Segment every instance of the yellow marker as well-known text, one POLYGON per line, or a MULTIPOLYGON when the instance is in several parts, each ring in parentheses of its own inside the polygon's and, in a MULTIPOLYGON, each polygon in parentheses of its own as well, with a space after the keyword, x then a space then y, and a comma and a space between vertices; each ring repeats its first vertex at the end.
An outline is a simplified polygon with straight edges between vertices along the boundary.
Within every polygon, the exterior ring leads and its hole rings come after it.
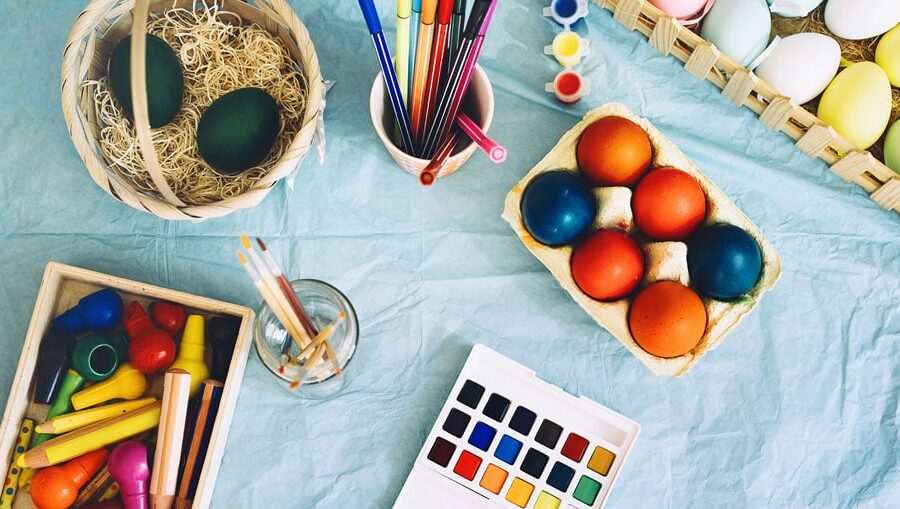
POLYGON ((11 462, 3 488, 2 494, 0 494, 0 509, 10 509, 15 498, 18 484, 18 479, 22 470, 17 464, 20 458, 25 452, 29 442, 34 426, 34 421, 30 419, 23 419, 17 439, 11 462))
POLYGON ((111 418, 148 405, 156 401, 153 396, 132 401, 127 401, 91 408, 58 416, 36 426, 36 431, 40 433, 59 434, 64 433, 87 426, 105 419, 111 418))
POLYGON ((190 396, 196 395, 203 381, 210 377, 210 371, 204 361, 205 343, 205 325, 204 318, 199 315, 190 315, 187 319, 177 357, 169 369, 179 369, 187 371, 191 375, 190 396))
POLYGON ((57 464, 117 442, 153 428, 159 424, 161 409, 161 403, 157 402, 122 415, 101 421, 75 431, 54 438, 28 451, 18 459, 17 464, 22 467, 39 468, 57 464))
POLYGON ((113 376, 106 380, 93 385, 73 395, 71 399, 72 405, 75 410, 80 410, 114 399, 122 399, 133 400, 142 396, 148 387, 145 375, 139 372, 129 363, 123 363, 116 371, 113 376))

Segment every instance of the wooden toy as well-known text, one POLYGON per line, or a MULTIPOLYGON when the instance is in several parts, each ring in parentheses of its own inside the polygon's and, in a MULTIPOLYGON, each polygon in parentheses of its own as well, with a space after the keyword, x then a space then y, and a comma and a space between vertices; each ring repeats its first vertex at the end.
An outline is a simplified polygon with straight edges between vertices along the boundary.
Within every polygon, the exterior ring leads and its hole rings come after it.
POLYGON ((142 396, 147 389, 148 385, 145 375, 136 370, 130 363, 124 363, 118 369, 113 376, 102 382, 97 383, 73 395, 71 399, 72 405, 75 410, 80 410, 114 399, 124 399, 133 400, 142 396))
POLYGON ((105 463, 109 454, 106 449, 101 448, 97 450, 84 454, 61 465, 44 468, 35 475, 31 487, 31 498, 38 509, 67 509, 74 503, 79 490, 105 463))
POLYGON ((40 344, 37 371, 37 378, 34 398, 37 403, 50 404, 54 397, 70 364, 70 356, 73 345, 73 338, 61 329, 53 327, 40 344))
POLYGON ((205 320, 201 315, 191 314, 187 319, 177 357, 170 369, 181 369, 191 374, 190 393, 192 397, 197 393, 203 380, 209 378, 210 372, 204 360, 205 346, 204 334, 205 320))
POLYGON ((108 466, 104 465, 79 492, 77 497, 74 503, 74 507, 81 507, 92 502, 99 501, 100 495, 104 493, 114 482, 109 473, 108 466))
POLYGON ((125 310, 124 327, 130 340, 129 349, 129 361, 140 373, 151 374, 162 372, 170 366, 175 358, 176 347, 171 335, 162 329, 154 325, 151 319, 138 302, 132 301, 125 310))
POLYGON ((96 423, 86 427, 54 438, 38 446, 27 451, 20 459, 18 464, 23 467, 36 468, 41 468, 63 462, 85 453, 104 447, 153 428, 158 425, 160 416, 160 403, 155 403, 122 415, 96 423))
POLYGON ((149 314, 155 325, 174 337, 178 333, 184 328, 186 320, 186 311, 184 306, 168 302, 154 302, 149 307, 149 314))
POLYGON ((193 425, 182 455, 182 467, 175 505, 176 509, 188 509, 192 504, 211 436, 222 396, 223 386, 222 382, 215 380, 205 380, 202 385, 202 394, 200 404, 193 425))
POLYGON ((231 316, 217 316, 210 319, 207 327, 206 336, 206 340, 212 348, 213 357, 212 358, 211 370, 213 378, 221 381, 225 380, 230 362, 241 325, 240 321, 237 317, 231 316))
MULTIPOLYGON (((250 347, 254 314, 251 309, 219 301, 56 263, 50 263, 43 277, 29 328, 24 337, 24 343, 16 372, 9 390, 4 417, 0 422, 0 457, 12 458, 23 417, 43 417, 48 406, 33 403, 38 355, 41 341, 50 328, 53 319, 72 307, 83 297, 104 288, 114 289, 127 303, 136 300, 146 309, 153 301, 165 301, 184 306, 190 312, 208 319, 220 315, 241 316, 242 322, 227 380, 222 388, 221 405, 211 427, 206 454, 199 461, 193 509, 208 509, 219 468, 250 347)), ((103 442, 112 440, 114 444, 131 436, 156 435, 155 423, 151 422, 140 426, 146 430, 140 433, 136 428, 124 431, 115 425, 111 426, 114 437, 102 432, 84 437, 79 446, 91 447, 78 452, 82 453, 100 447, 103 442)), ((119 497, 119 485, 113 482, 107 487, 98 491, 103 494, 78 502, 88 504, 119 497)), ((13 507, 25 509, 33 506, 29 497, 23 490, 22 475, 35 470, 22 470, 18 489, 13 500, 13 507)), ((106 419, 60 436, 53 440, 89 432, 89 428, 111 422, 106 419)), ((40 447, 40 463, 47 464, 46 455, 60 455, 59 449, 40 447)), ((0 478, 5 477, 8 471, 5 465, 0 465, 0 478)), ((158 417, 160 405, 154 402, 158 417)), ((48 441, 41 445, 51 445, 59 443, 48 441)), ((145 392, 140 398, 146 398, 152 395, 145 392)), ((128 413, 120 417, 131 418, 128 413)), ((60 414, 73 411, 69 408, 60 414)), ((72 374, 80 379, 73 369, 72 374)), ((57 458, 57 462, 67 461, 57 458)))
POLYGON ((156 443, 150 488, 153 509, 169 509, 174 501, 183 440, 191 386, 191 374, 184 370, 175 368, 165 372, 162 408, 156 443))
POLYGON ((100 502, 87 506, 83 506, 82 509, 123 509, 122 501, 119 498, 101 502, 100 502))
POLYGON ((72 367, 85 379, 92 382, 98 382, 108 379, 125 359, 120 359, 118 350, 112 341, 104 336, 96 335, 89 335, 76 342, 72 350, 72 367))
POLYGON ((153 396, 139 399, 90 408, 85 410, 60 415, 49 419, 35 428, 39 433, 59 434, 68 432, 146 406, 157 401, 153 396))
POLYGON ((109 463, 110 476, 119 484, 122 501, 125 509, 148 509, 148 481, 150 477, 150 470, 148 460, 148 451, 146 445, 138 441, 130 440, 118 445, 110 456, 109 463))
POLYGON ((120 296, 112 289, 102 289, 81 299, 78 304, 61 315, 53 321, 53 325, 58 325, 71 333, 79 333, 91 330, 101 331, 108 330, 118 325, 122 317, 124 304, 120 296))
POLYGON ((21 468, 17 466, 18 459, 25 451, 27 447, 34 428, 34 420, 25 418, 22 422, 11 461, 0 495, 0 509, 11 509, 13 501, 16 495, 21 468))

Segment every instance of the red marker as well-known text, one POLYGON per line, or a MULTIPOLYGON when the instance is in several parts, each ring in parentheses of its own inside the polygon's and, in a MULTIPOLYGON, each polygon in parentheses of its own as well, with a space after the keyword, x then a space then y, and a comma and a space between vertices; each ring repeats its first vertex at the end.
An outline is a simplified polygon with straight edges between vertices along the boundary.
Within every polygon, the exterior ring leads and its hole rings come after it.
POLYGON ((417 141, 424 138, 426 125, 431 122, 434 115, 435 105, 437 94, 441 84, 441 80, 446 54, 450 31, 450 24, 453 12, 454 0, 439 0, 436 24, 428 76, 423 104, 422 120, 418 126, 418 130, 415 134, 417 141))

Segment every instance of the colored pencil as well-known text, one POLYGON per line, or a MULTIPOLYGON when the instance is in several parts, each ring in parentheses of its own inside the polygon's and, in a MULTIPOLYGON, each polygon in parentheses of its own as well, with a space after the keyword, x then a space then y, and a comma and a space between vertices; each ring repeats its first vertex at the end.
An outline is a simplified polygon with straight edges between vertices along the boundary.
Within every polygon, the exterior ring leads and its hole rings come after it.
POLYGON ((156 402, 156 398, 148 397, 131 401, 127 401, 89 408, 79 411, 60 415, 52 418, 41 424, 36 426, 35 430, 41 433, 58 434, 69 432, 108 418, 114 417, 156 402))
POLYGON ((462 133, 456 129, 445 141, 438 150, 435 156, 423 170, 420 175, 420 182, 425 186, 433 184, 439 172, 462 137, 462 133))
POLYGON ((391 54, 383 32, 378 13, 373 0, 359 0, 359 4, 372 39, 392 106, 396 120, 399 125, 405 150, 410 154, 414 149, 413 138, 409 119, 394 69, 391 54))
MULTIPOLYGON (((413 82, 412 95, 409 102, 410 108, 410 117, 414 140, 419 143, 419 133, 423 129, 424 119, 424 108, 426 84, 429 77, 428 70, 431 60, 431 54, 435 23, 437 4, 437 0, 422 0, 422 7, 421 20, 418 31, 415 65, 413 75, 413 82)), ((415 148, 413 152, 407 152, 412 155, 417 155, 419 149, 415 148)))
POLYGON ((410 45, 410 28, 411 0, 397 0, 396 54, 395 57, 395 66, 398 83, 405 104, 408 104, 408 97, 410 85, 409 81, 410 57, 409 59, 410 45))
POLYGON ((164 387, 161 401, 162 405, 149 490, 152 509, 169 509, 174 502, 189 400, 190 396, 191 376, 187 371, 175 368, 164 372, 164 387))
POLYGON ((262 252, 262 258, 271 273, 278 283, 281 290, 288 299, 292 309, 297 315, 304 329, 312 339, 319 333, 310 320, 309 316, 293 290, 289 280, 285 277, 281 268, 268 251, 264 242, 258 236, 256 240, 262 252))
POLYGON ((446 55, 447 61, 445 65, 448 67, 451 65, 451 60, 458 50, 461 42, 462 33, 465 23, 466 0, 455 0, 451 24, 448 50, 446 55))
POLYGON ((110 475, 108 468, 105 464, 79 492, 75 501, 72 507, 81 507, 99 499, 100 495, 108 489, 114 481, 110 475))
POLYGON ((16 495, 19 484, 18 481, 22 470, 18 465, 19 457, 23 455, 27 447, 34 428, 34 420, 26 418, 20 423, 19 431, 12 454, 11 460, 0 495, 0 509, 11 509, 16 495))
POLYGON ((505 147, 495 142, 484 133, 480 126, 464 113, 460 112, 456 118, 456 123, 470 139, 479 145, 482 149, 489 157, 492 162, 496 163, 500 163, 504 162, 507 156, 507 151, 505 147))
POLYGON ((183 453, 182 470, 175 505, 176 509, 188 509, 192 504, 196 489, 206 456, 210 438, 216 418, 224 384, 215 380, 205 380, 203 384, 199 409, 188 434, 183 453))
POLYGON ((437 149, 441 144, 449 131, 458 109, 457 96, 465 93, 484 40, 484 36, 497 1, 498 0, 475 0, 463 34, 462 42, 450 70, 446 81, 439 94, 438 105, 435 110, 434 120, 429 125, 421 153, 421 157, 432 157, 437 149))
POLYGON ((418 29, 420 22, 422 7, 421 0, 412 0, 410 14, 410 27, 408 68, 409 76, 408 74, 407 97, 407 105, 409 105, 409 100, 412 95, 412 90, 413 82, 411 73, 413 72, 415 65, 418 35, 418 29))
POLYGON ((426 85, 422 118, 419 130, 414 132, 417 142, 421 143, 425 133, 425 126, 432 121, 437 94, 440 86, 445 60, 454 0, 439 0, 437 17, 427 80, 426 85))

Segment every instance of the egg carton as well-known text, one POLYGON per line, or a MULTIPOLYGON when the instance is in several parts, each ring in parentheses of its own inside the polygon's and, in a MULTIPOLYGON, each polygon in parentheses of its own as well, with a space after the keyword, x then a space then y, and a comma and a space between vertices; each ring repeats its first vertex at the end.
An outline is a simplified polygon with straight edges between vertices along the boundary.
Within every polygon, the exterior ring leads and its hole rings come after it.
MULTIPOLYGON (((622 104, 609 103, 591 111, 562 137, 552 150, 517 183, 507 195, 502 216, 510 225, 528 250, 544 264, 575 301, 600 325, 606 329, 656 375, 682 376, 706 353, 717 346, 757 304, 762 295, 774 286, 781 273, 781 261, 776 251, 753 222, 668 139, 647 120, 636 115, 622 104), (741 227, 755 239, 762 253, 763 267, 758 283, 745 296, 733 301, 719 301, 701 296, 708 314, 707 328, 698 345, 685 355, 673 358, 656 357, 642 349, 635 341, 630 332, 627 318, 632 296, 617 301, 607 302, 595 300, 580 290, 572 277, 570 264, 573 246, 552 247, 541 244, 526 229, 521 214, 521 201, 523 192, 531 180, 542 173, 559 169, 577 172, 576 146, 583 131, 595 121, 606 116, 620 116, 635 122, 645 130, 653 147, 652 167, 671 166, 691 174, 699 183, 707 197, 707 215, 704 225, 723 222, 741 227)), ((631 210, 631 189, 624 187, 602 187, 593 189, 599 204, 594 228, 625 230, 637 240, 645 255, 645 275, 640 288, 659 280, 674 280, 690 286, 687 264, 687 245, 682 242, 649 242, 636 231, 631 210)))

